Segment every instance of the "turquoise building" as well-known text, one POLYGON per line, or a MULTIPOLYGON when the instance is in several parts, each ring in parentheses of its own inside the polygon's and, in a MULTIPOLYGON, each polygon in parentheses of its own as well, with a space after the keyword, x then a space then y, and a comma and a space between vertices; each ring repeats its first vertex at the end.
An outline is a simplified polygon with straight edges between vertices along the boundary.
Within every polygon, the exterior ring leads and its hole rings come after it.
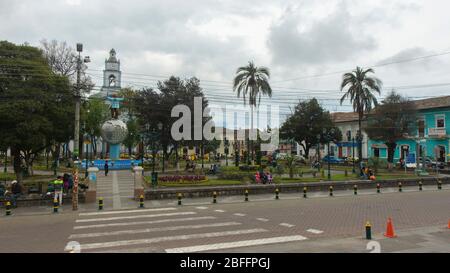
MULTIPOLYGON (((401 159, 406 159, 411 152, 420 156, 425 156, 441 162, 449 162, 450 158, 447 156, 450 151, 450 95, 444 97, 440 97, 414 101, 417 111, 417 125, 413 133, 409 136, 397 142, 397 146, 394 155, 394 163, 396 163, 401 159)), ((381 141, 369 140, 368 151, 369 157, 377 157, 387 159, 388 157, 386 145, 381 141)))

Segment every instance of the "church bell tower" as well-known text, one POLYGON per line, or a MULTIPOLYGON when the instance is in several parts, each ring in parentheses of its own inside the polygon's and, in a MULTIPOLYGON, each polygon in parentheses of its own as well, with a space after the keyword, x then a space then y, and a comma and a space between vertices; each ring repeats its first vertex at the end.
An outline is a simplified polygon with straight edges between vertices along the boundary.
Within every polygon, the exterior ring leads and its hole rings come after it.
POLYGON ((111 49, 109 58, 105 60, 105 68, 103 72, 103 85, 101 89, 103 97, 108 96, 115 94, 120 91, 121 87, 121 80, 120 61, 116 57, 116 53, 114 49, 111 49))

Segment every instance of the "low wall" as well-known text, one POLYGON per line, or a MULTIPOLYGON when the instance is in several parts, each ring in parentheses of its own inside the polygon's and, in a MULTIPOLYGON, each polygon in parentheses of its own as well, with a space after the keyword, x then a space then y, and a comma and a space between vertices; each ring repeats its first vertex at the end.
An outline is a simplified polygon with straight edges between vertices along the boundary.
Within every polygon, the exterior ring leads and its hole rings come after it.
MULTIPOLYGON (((30 196, 22 197, 17 199, 17 206, 20 207, 42 206, 52 206, 53 204, 53 199, 51 198, 43 198, 39 196, 35 196, 31 195, 30 196)), ((79 193, 78 198, 79 203, 85 203, 85 193, 79 193)), ((67 204, 72 203, 72 198, 71 196, 69 197, 64 197, 63 200, 63 204, 67 204)), ((4 198, 0 198, 0 208, 5 206, 5 202, 4 198)))
MULTIPOLYGON (((423 185, 437 185, 437 178, 425 178, 394 179, 390 180, 379 180, 375 181, 361 180, 331 182, 327 181, 319 182, 310 182, 279 184, 268 184, 264 185, 256 184, 244 185, 222 186, 199 187, 181 188, 145 189, 145 199, 149 200, 164 199, 172 199, 177 198, 177 194, 181 193, 184 198, 211 197, 213 192, 217 192, 218 196, 243 195, 246 189, 251 194, 261 194, 274 193, 275 188, 279 189, 281 193, 288 193, 303 192, 303 188, 306 187, 308 192, 321 191, 328 191, 330 186, 333 186, 333 190, 353 190, 353 186, 357 185, 359 189, 364 189, 371 188, 376 189, 376 184, 379 183, 381 188, 392 187, 398 187, 398 183, 401 182, 403 186, 418 186, 419 181, 422 181, 423 185)), ((450 184, 450 177, 439 178, 443 184, 450 184)))

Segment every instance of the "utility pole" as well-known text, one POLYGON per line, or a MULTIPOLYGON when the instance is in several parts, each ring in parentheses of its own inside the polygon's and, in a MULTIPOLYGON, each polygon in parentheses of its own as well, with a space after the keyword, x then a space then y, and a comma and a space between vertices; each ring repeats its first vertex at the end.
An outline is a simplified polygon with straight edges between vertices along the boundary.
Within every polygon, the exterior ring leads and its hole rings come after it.
MULTIPOLYGON (((75 118, 74 141, 73 155, 74 163, 74 168, 73 172, 74 180, 72 202, 72 206, 73 210, 78 210, 78 190, 79 172, 78 168, 79 158, 79 135, 80 119, 81 87, 81 80, 80 78, 82 61, 81 58, 81 53, 83 50, 83 46, 80 42, 76 44, 76 49, 78 53, 77 64, 77 80, 75 94, 75 118)), ((86 63, 90 61, 89 57, 87 55, 84 60, 86 63)))

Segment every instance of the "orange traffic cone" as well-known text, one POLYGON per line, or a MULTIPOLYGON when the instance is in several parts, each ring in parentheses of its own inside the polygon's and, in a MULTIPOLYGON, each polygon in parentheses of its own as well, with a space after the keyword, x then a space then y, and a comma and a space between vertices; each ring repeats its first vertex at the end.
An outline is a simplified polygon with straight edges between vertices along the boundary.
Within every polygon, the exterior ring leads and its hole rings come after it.
POLYGON ((450 221, 449 219, 448 225, 448 229, 450 229, 450 221))
POLYGON ((394 234, 394 229, 391 218, 389 216, 387 224, 387 229, 385 234, 383 235, 386 237, 392 238, 396 237, 395 232, 394 234))

